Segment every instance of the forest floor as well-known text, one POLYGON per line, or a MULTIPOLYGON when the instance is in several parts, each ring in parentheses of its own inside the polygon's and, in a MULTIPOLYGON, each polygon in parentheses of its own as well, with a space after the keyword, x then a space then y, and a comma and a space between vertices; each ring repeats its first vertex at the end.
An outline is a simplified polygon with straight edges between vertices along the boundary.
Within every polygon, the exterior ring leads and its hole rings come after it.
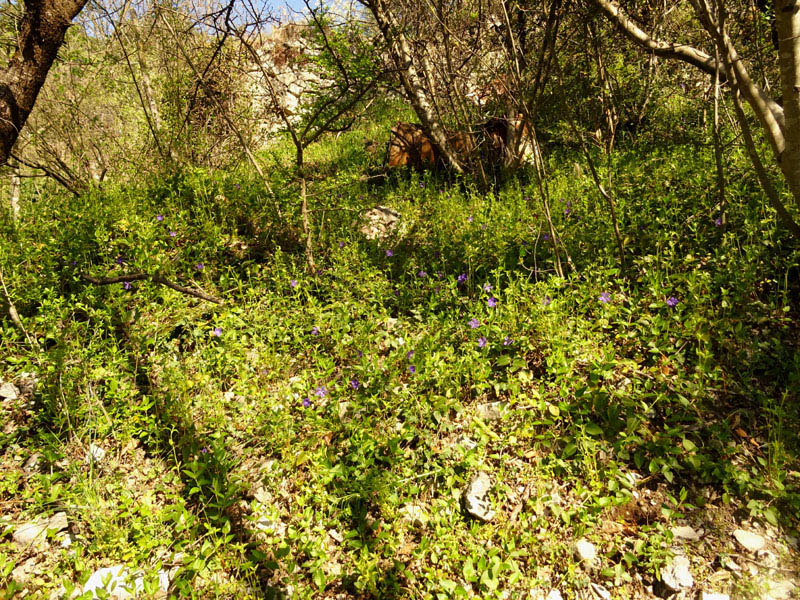
POLYGON ((618 150, 609 164, 626 257, 621 265, 609 212, 571 150, 552 150, 545 189, 531 175, 507 181, 495 196, 465 182, 407 172, 370 187, 361 177, 381 160, 365 151, 364 139, 385 136, 377 124, 327 141, 308 156, 317 273, 307 270, 296 182, 289 166, 271 171, 272 196, 250 171, 191 170, 134 186, 109 186, 76 199, 53 192, 37 198, 17 224, 0 219, 0 271, 26 331, 0 321, 0 598, 106 597, 102 586, 127 585, 140 597, 257 598, 773 598, 797 598, 800 588, 800 440, 800 253, 766 207, 742 156, 731 164, 725 224, 715 205, 713 155, 705 144, 646 144, 618 150), (155 275, 220 299, 220 305, 178 291, 136 274, 155 275), (97 286, 87 278, 118 278, 97 286))

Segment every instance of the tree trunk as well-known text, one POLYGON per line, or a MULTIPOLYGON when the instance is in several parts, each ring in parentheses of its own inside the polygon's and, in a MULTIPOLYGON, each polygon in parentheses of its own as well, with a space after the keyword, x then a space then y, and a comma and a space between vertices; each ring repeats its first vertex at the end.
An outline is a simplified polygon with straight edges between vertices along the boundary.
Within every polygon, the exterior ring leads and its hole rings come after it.
POLYGON ((389 45, 392 57, 397 66, 402 85, 417 116, 420 120, 422 127, 429 136, 439 153, 455 171, 459 173, 463 172, 459 162, 450 148, 443 128, 436 117, 434 109, 425 94, 424 73, 420 73, 415 65, 412 51, 408 40, 399 25, 386 0, 364 0, 364 4, 370 9, 384 38, 389 45))
POLYGON ((775 6, 779 43, 779 59, 785 123, 785 143, 783 152, 780 156, 780 166, 796 204, 800 209, 800 7, 797 0, 776 0, 775 6))
POLYGON ((25 0, 25 13, 19 25, 18 45, 6 68, 0 72, 0 165, 6 165, 14 144, 32 109, 36 99, 73 19, 85 5, 86 0, 25 0))

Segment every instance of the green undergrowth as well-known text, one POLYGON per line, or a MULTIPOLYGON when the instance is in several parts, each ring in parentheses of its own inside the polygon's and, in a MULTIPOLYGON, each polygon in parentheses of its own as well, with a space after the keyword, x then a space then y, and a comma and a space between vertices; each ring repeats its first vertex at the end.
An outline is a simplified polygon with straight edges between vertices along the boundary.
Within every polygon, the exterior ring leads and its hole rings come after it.
MULTIPOLYGON (((326 141, 309 154, 310 199, 317 273, 306 269, 298 189, 290 166, 272 168, 269 191, 251 172, 184 171, 134 187, 109 187, 74 199, 55 194, 27 207, 19 226, 2 221, 0 268, 28 335, 2 320, 3 379, 38 374, 35 408, 16 428, 0 432, 0 504, 27 517, 66 509, 81 542, 54 554, 52 577, 40 582, 42 590, 81 583, 98 567, 120 563, 155 570, 172 562, 181 565, 171 588, 176 597, 278 597, 290 587, 296 597, 521 597, 535 587, 558 586, 569 598, 599 579, 623 598, 655 577, 670 552, 670 525, 681 519, 751 517, 792 531, 800 513, 798 460, 798 251, 769 212, 742 156, 732 161, 724 225, 718 224, 712 153, 702 146, 620 149, 609 168, 627 256, 621 266, 607 207, 569 150, 552 153, 547 190, 564 276, 559 278, 539 187, 531 174, 504 183, 495 195, 468 181, 404 173, 372 187, 359 178, 381 162, 382 145, 370 155, 362 140, 385 140, 383 129, 372 127, 326 141), (459 494, 479 469, 492 474, 495 520, 484 524, 465 516, 459 494), (367 240, 360 232, 362 211, 385 205, 402 214, 399 229, 385 240, 367 240), (147 280, 96 286, 83 277, 111 278, 134 273, 156 274, 224 300, 224 306, 200 300, 147 280), (601 564, 591 575, 573 558, 572 543, 584 536, 601 548, 601 564), (48 468, 32 475, 6 465, 42 451, 48 468), (625 510, 644 494, 658 500, 656 514, 641 518, 625 510), (91 442, 108 450, 108 465, 93 469, 82 460, 91 442), (408 518, 409 506, 421 508, 425 518, 408 518)), ((0 542, 0 580, 10 572, 17 555, 8 538, 0 542)))

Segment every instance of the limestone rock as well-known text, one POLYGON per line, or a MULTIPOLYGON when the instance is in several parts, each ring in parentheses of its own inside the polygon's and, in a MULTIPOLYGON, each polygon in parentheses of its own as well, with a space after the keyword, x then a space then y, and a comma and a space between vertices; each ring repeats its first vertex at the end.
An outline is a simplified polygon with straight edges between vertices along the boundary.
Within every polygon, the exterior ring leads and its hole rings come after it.
POLYGON ((597 552, 594 544, 585 539, 580 539, 575 543, 574 548, 575 556, 581 561, 588 564, 594 564, 597 559, 597 552))
POLYGON ((668 589, 674 592, 678 592, 691 589, 694 585, 693 577, 690 571, 690 563, 687 557, 682 555, 676 555, 670 563, 665 567, 661 569, 661 577, 664 584, 668 589))
POLYGON ((85 464, 95 464, 99 465, 105 459, 106 452, 103 448, 92 443, 86 455, 85 460, 85 464))
POLYGON ((733 532, 733 536, 742 547, 747 550, 754 553, 764 548, 766 541, 763 537, 755 533, 746 530, 738 529, 733 532))
POLYGON ((19 389, 10 382, 4 382, 0 387, 0 398, 11 400, 17 400, 20 394, 19 389))
POLYGON ((484 421, 500 420, 507 411, 507 403, 498 401, 494 402, 491 402, 479 404, 476 408, 477 416, 484 421))
POLYGON ((699 541, 701 538, 700 534, 693 529, 692 527, 688 526, 678 526, 671 529, 673 536, 676 540, 699 541))
POLYGON ((382 241, 391 236, 399 226, 401 214, 387 207, 379 206, 363 214, 363 223, 359 231, 368 239, 382 241))
POLYGON ((701 594, 700 600, 730 600, 730 595, 726 594, 714 592, 705 592, 704 590, 701 594))
POLYGON ((423 505, 416 502, 412 502, 403 506, 400 510, 400 512, 405 520, 409 521, 413 525, 419 527, 424 527, 428 522, 429 518, 423 505))
POLYGON ((492 486, 491 480, 488 474, 484 472, 479 472, 470 482, 463 495, 464 508, 469 515, 479 520, 486 522, 491 521, 495 515, 495 511, 491 510, 490 504, 487 498, 488 493, 492 486))
POLYGON ((21 546, 27 546, 32 545, 40 549, 46 548, 47 544, 47 539, 46 535, 48 530, 59 532, 67 528, 68 524, 66 513, 62 512, 54 514, 52 517, 41 519, 21 525, 13 534, 12 538, 15 543, 21 546))
POLYGON ((141 579, 133 580, 127 568, 123 565, 118 565, 114 566, 102 568, 94 572, 83 587, 83 595, 91 591, 92 595, 91 598, 110 598, 113 600, 126 600, 130 598, 134 598, 135 594, 142 591, 143 587, 141 579))

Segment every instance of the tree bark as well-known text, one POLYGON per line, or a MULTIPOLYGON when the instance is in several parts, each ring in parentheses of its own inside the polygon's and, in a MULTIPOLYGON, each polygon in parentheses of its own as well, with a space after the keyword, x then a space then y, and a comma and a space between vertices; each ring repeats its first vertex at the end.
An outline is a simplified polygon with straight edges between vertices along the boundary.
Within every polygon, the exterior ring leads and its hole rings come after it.
POLYGON ((780 158, 780 166, 796 204, 800 209, 800 7, 797 0, 775 0, 775 11, 779 42, 779 61, 785 120, 785 145, 780 158))
POLYGON ((363 0, 364 4, 370 9, 384 38, 389 45, 392 57, 397 67, 402 84, 411 104, 425 131, 431 139, 434 145, 453 170, 459 173, 463 172, 459 162, 449 146, 446 133, 436 117, 434 109, 425 94, 424 73, 420 73, 415 65, 412 50, 409 42, 399 25, 386 0, 363 0))
POLYGON ((84 7, 86 0, 25 0, 25 13, 19 25, 18 45, 6 68, 0 72, 0 165, 6 165, 15 142, 31 111, 40 90, 63 42, 72 20, 84 7))

